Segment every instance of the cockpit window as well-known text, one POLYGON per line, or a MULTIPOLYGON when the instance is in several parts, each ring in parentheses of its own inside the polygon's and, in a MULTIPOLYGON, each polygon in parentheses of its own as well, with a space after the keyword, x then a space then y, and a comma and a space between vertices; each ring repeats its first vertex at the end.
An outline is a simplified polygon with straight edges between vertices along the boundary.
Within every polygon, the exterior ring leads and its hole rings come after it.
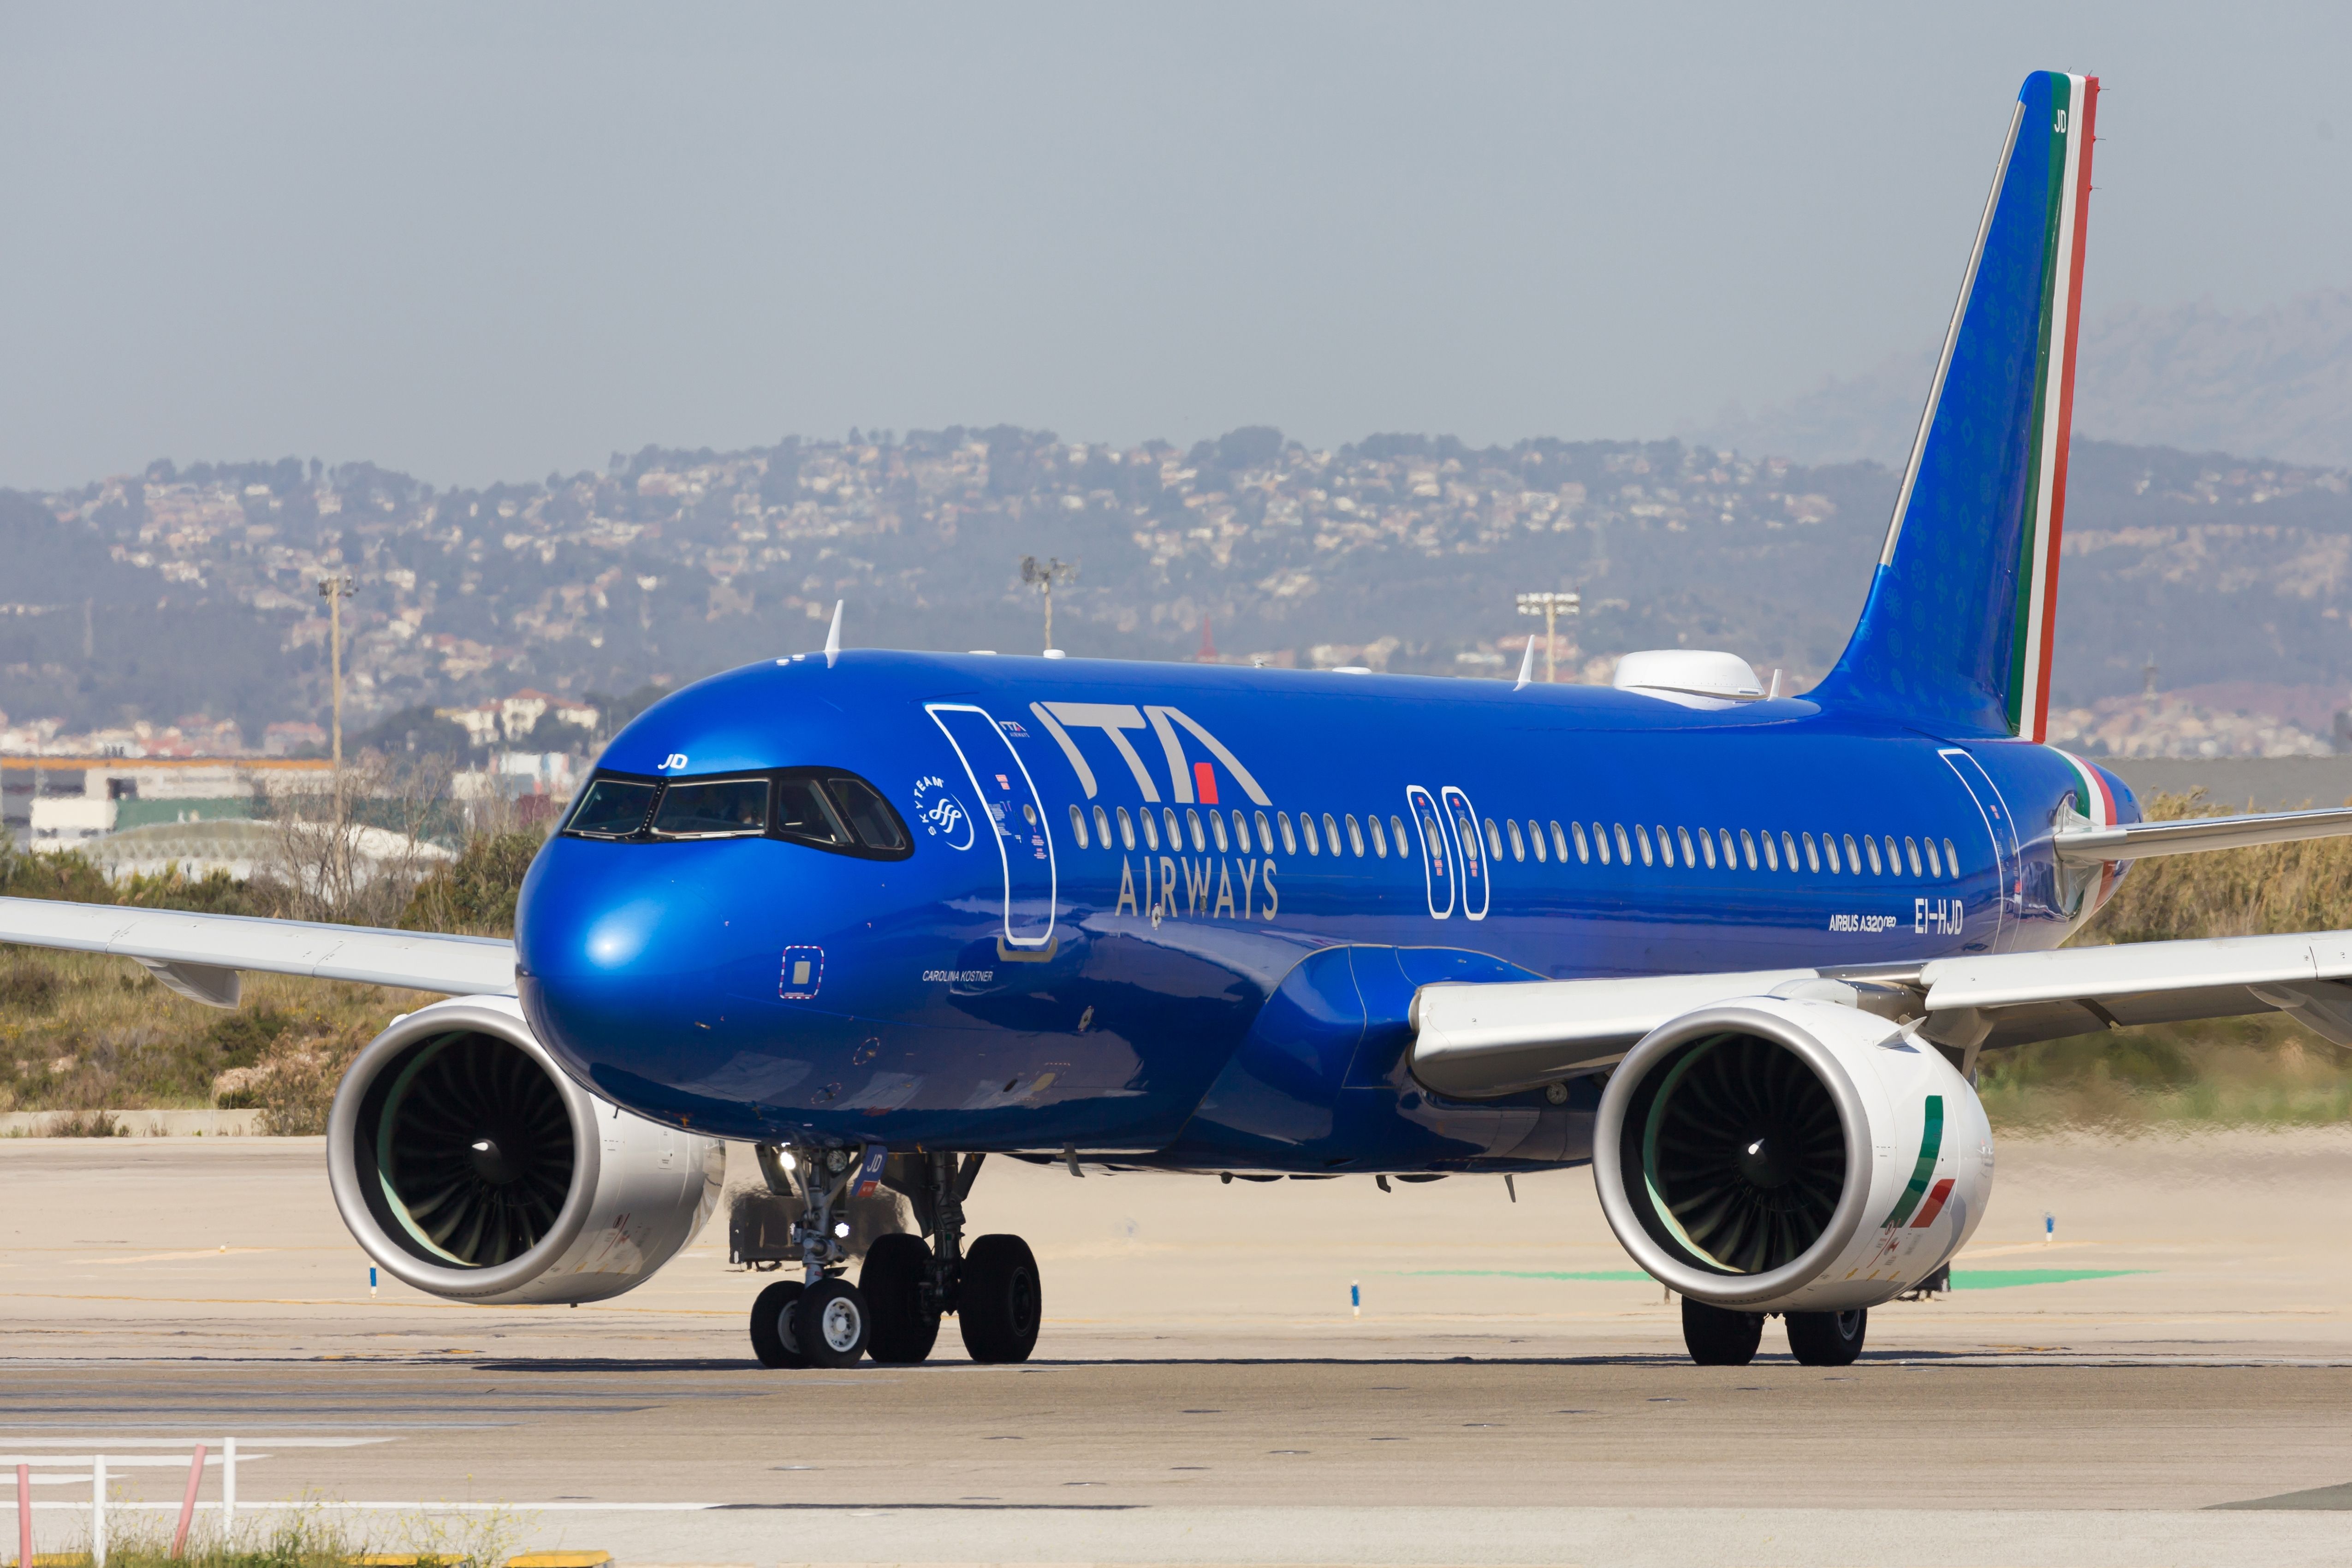
POLYGON ((590 785, 568 826, 570 831, 591 837, 625 837, 639 833, 646 822, 658 787, 654 784, 608 777, 598 779, 590 785))
POLYGON ((897 851, 906 847, 906 839, 894 813, 875 791, 860 779, 830 774, 823 782, 855 833, 857 842, 864 847, 879 851, 897 851))
POLYGON ((656 836, 673 837, 762 835, 767 831, 769 781, 763 777, 715 780, 680 780, 667 785, 654 816, 652 829, 656 836))
POLYGON ((601 773, 591 781, 564 831, 583 837, 645 842, 694 838, 769 837, 863 858, 902 858, 912 852, 910 838, 898 812, 867 782, 835 769, 801 768, 722 777, 656 780, 601 773))
POLYGON ((853 842, 851 833, 814 778, 803 776, 782 779, 779 788, 778 831, 785 837, 824 847, 844 847, 853 842))

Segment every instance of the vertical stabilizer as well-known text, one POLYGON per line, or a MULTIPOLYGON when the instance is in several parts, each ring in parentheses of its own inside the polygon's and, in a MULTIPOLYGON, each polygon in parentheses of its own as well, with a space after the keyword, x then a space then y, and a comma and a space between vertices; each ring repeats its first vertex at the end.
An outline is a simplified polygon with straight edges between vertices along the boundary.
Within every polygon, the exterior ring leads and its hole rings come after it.
POLYGON ((2043 71, 2027 79, 2021 92, 1862 618, 1840 662, 1812 695, 1823 703, 1884 710, 1945 731, 2044 737, 2097 79, 2043 71))

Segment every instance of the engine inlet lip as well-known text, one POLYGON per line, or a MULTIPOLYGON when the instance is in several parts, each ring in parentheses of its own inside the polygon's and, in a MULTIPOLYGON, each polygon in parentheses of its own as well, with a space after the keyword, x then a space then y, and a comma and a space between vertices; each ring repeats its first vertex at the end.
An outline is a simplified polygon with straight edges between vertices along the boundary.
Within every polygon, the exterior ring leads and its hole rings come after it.
POLYGON ((355 1057, 339 1087, 329 1119, 327 1147, 331 1188, 342 1219, 372 1259, 399 1280, 446 1298, 495 1297, 529 1285, 568 1251, 586 1224, 597 1187, 602 1144, 593 1100, 557 1063, 514 1011, 468 1001, 433 1004, 389 1026, 355 1057), (369 1199, 358 1120, 370 1086, 395 1058, 422 1040, 455 1032, 482 1033, 522 1051, 552 1080, 566 1107, 573 1145, 573 1179, 549 1234, 526 1253, 501 1265, 480 1268, 452 1267, 421 1258, 386 1233, 369 1199))
POLYGON ((1867 1110, 1853 1080, 1835 1055, 1795 1020, 1779 1012, 1727 1003, 1678 1016, 1642 1038, 1612 1074, 1595 1119, 1592 1165, 1603 1211, 1620 1242, 1640 1266, 1667 1288, 1706 1301, 1731 1307, 1753 1307, 1790 1294, 1815 1279, 1822 1268, 1843 1252, 1861 1227, 1870 1194, 1873 1149, 1867 1110), (1730 1032, 1758 1036, 1790 1050, 1807 1065, 1832 1094, 1848 1152, 1845 1184, 1822 1235, 1800 1258, 1768 1273, 1746 1276, 1699 1268, 1674 1257, 1640 1224, 1623 1177, 1621 1133, 1627 1105, 1653 1068, 1675 1049, 1697 1037, 1730 1032))

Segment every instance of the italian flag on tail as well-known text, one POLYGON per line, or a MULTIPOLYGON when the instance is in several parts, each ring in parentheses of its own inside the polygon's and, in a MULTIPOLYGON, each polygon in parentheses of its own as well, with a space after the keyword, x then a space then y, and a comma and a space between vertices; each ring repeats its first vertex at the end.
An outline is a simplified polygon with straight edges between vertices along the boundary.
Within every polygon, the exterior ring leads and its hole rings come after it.
POLYGON ((2020 553, 2006 707, 2012 733, 2040 743, 2045 739, 2057 582, 2063 514, 2088 193, 2090 186, 2097 78, 2058 74, 2052 79, 2051 178, 2044 218, 2044 275, 2026 491, 2025 535, 2020 553))

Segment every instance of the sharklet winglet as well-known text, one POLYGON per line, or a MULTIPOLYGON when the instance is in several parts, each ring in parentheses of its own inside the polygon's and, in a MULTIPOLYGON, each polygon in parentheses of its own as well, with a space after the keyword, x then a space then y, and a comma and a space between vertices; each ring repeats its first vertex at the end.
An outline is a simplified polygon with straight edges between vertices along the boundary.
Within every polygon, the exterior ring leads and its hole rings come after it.
POLYGON ((837 599, 824 650, 829 668, 836 662, 841 651, 841 636, 845 601, 837 599))

